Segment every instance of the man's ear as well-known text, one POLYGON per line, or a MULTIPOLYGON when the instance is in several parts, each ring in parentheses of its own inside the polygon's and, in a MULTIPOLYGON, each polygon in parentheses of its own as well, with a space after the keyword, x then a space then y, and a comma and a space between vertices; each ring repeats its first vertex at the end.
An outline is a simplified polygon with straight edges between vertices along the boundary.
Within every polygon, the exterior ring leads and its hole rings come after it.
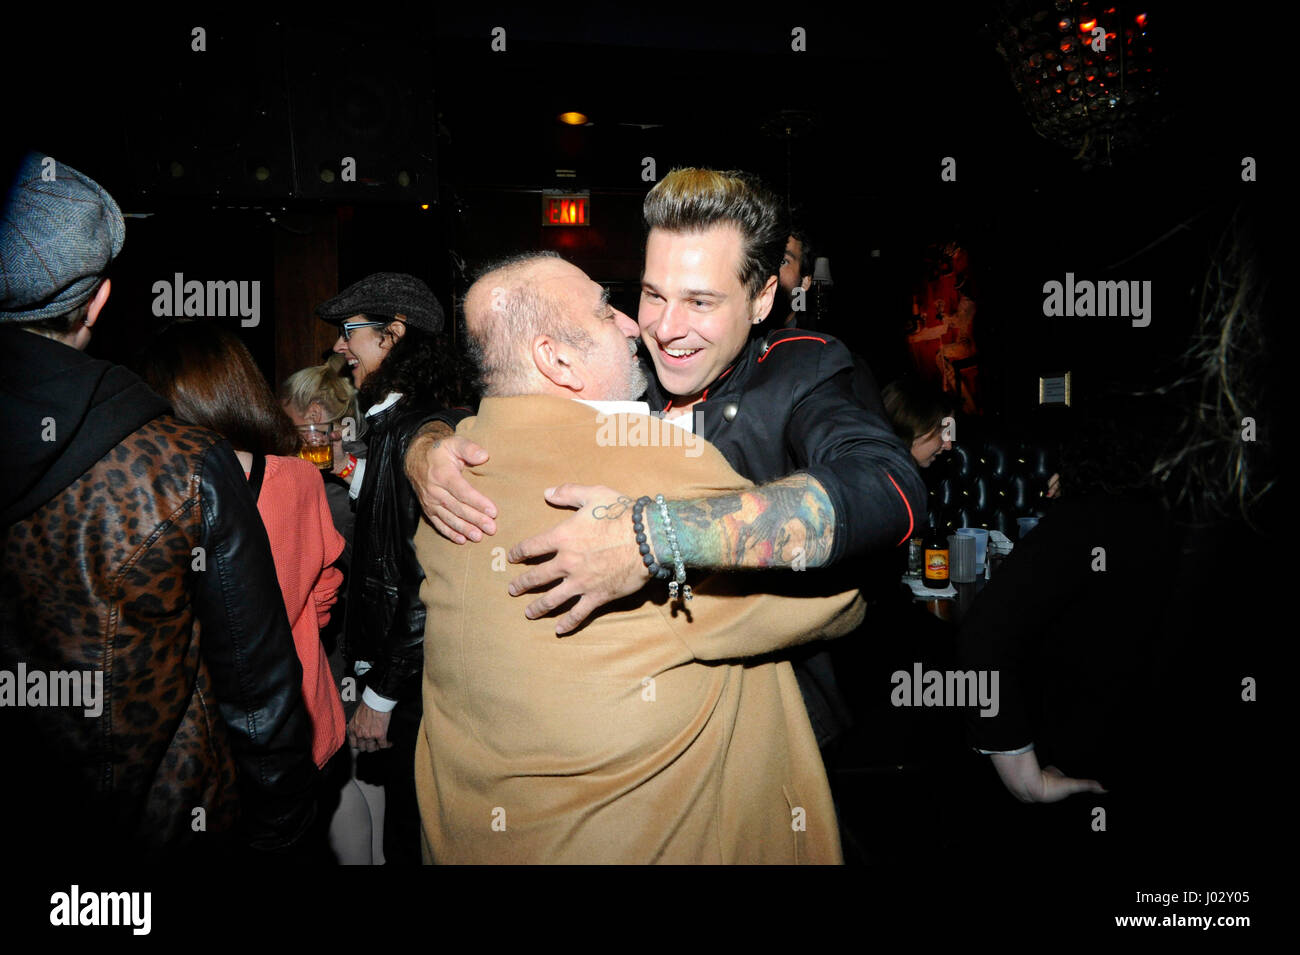
POLYGON ((751 319, 751 324, 757 324, 763 321, 770 312, 773 304, 778 279, 777 275, 771 275, 768 280, 754 301, 751 319))
POLYGON ((111 280, 104 278, 91 298, 87 312, 83 320, 83 325, 87 328, 93 327, 106 303, 110 295, 111 289, 111 280))
POLYGON ((530 351, 530 356, 539 374, 555 386, 580 393, 585 384, 572 362, 572 354, 569 347, 547 335, 538 335, 533 340, 530 351))
POLYGON ((812 275, 806 275, 802 280, 801 286, 807 292, 811 287, 813 279, 812 275))

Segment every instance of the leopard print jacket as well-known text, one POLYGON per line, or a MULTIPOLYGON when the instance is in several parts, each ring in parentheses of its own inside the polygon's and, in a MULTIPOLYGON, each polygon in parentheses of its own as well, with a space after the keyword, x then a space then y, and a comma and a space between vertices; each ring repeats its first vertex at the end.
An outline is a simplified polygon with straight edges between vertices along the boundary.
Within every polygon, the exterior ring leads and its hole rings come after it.
POLYGON ((300 674, 265 534, 238 464, 227 444, 215 434, 164 415, 145 424, 45 505, 9 528, 3 543, 0 595, 0 667, 33 671, 93 671, 102 674, 101 714, 89 717, 84 706, 49 706, 12 709, 21 764, 30 774, 20 787, 29 812, 80 837, 142 850, 174 852, 230 834, 237 824, 243 792, 250 839, 273 843, 292 838, 304 828, 311 780, 309 724, 299 696, 300 674))

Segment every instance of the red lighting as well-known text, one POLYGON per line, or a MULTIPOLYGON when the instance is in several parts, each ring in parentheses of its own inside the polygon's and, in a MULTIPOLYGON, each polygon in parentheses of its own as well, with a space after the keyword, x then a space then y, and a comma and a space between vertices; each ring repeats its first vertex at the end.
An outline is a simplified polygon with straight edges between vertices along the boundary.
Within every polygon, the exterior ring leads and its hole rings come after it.
POLYGON ((1136 23, 1140 26, 1145 26, 1147 21, 1147 15, 1144 13, 1137 15, 1136 19, 1136 23))
POLYGON ((543 196, 543 226, 590 226, 590 196, 571 196, 543 196))
POLYGON ((1090 33, 1096 27, 1097 23, 1096 19, 1091 19, 1080 23, 1080 28, 1083 32, 1090 33))

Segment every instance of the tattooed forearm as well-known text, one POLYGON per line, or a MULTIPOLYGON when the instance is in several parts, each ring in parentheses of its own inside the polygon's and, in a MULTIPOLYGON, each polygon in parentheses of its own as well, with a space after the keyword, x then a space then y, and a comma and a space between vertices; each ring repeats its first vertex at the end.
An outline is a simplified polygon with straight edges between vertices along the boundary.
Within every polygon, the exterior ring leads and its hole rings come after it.
MULTIPOLYGON (((797 473, 771 483, 729 495, 685 501, 668 501, 668 507, 682 556, 688 566, 710 569, 779 567, 799 563, 807 567, 822 566, 828 559, 832 548, 835 520, 829 497, 818 481, 806 474, 797 473)), ((653 551, 659 561, 668 562, 671 556, 658 507, 647 509, 653 551)))

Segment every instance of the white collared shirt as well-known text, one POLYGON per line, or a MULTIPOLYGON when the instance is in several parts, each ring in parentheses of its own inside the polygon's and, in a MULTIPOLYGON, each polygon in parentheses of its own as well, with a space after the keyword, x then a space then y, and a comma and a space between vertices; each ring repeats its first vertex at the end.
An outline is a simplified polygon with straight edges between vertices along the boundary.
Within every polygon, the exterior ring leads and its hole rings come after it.
MULTIPOLYGON (((653 416, 646 401, 607 401, 578 399, 574 400, 589 406, 605 415, 622 414, 639 414, 647 416, 653 416)), ((694 414, 684 414, 674 418, 664 418, 660 419, 680 428, 687 433, 693 433, 694 414)))

